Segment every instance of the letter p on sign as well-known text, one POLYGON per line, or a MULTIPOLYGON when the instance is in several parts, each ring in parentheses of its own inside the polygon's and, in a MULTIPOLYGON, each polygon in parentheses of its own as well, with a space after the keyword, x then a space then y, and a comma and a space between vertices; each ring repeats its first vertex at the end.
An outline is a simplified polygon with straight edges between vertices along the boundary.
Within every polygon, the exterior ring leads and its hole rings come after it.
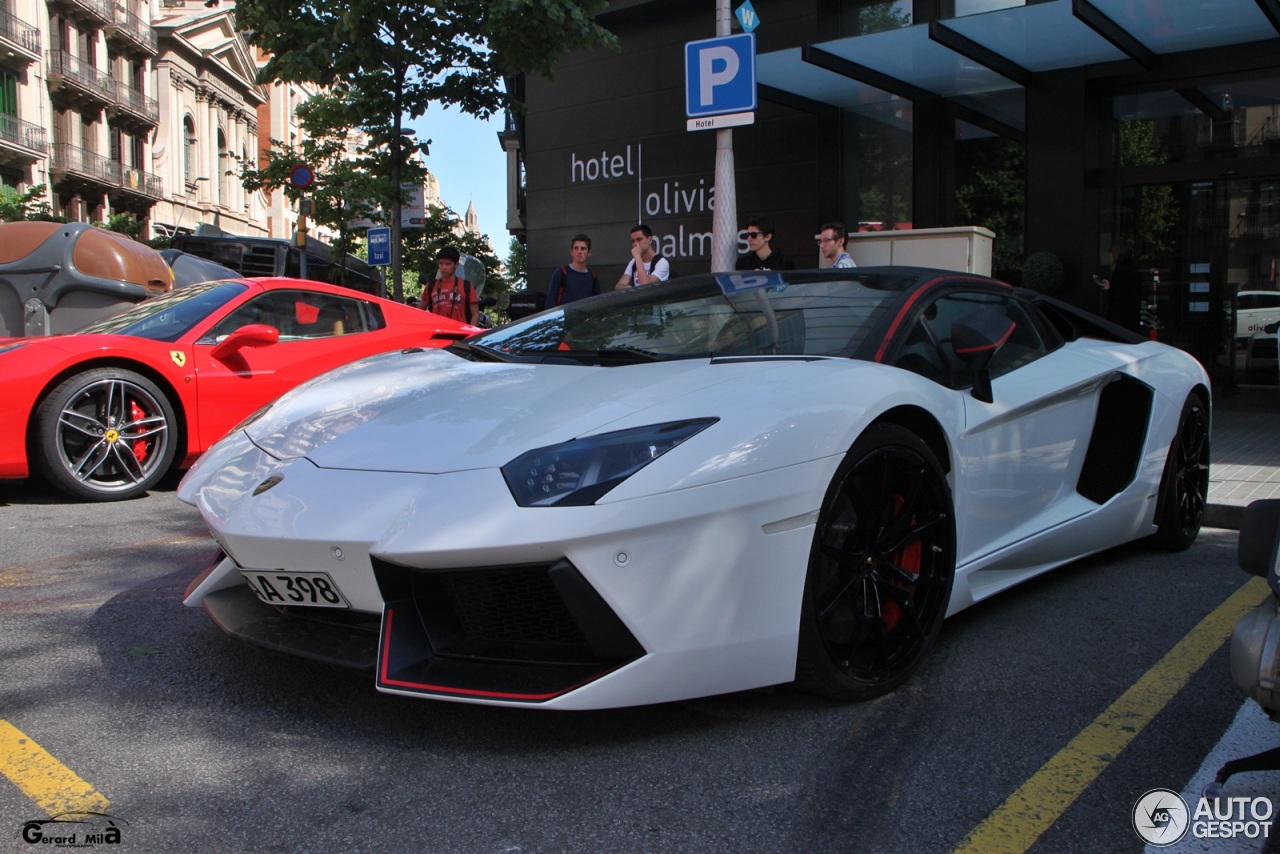
POLYGON ((733 81, 739 71, 740 65, 738 54, 728 46, 716 45, 705 48, 698 53, 700 67, 699 72, 700 87, 699 106, 706 107, 714 104, 714 91, 717 86, 725 85, 733 81))
POLYGON ((756 109, 755 39, 753 34, 746 33, 686 43, 686 115, 691 118, 752 111, 756 109))

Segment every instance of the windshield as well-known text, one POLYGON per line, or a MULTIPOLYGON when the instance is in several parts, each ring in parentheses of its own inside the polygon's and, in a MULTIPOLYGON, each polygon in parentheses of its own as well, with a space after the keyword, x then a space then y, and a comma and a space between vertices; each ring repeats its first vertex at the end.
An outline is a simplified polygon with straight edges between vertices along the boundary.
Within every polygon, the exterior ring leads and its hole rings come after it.
POLYGON ((78 329, 76 333, 96 333, 129 335, 158 341, 171 342, 175 341, 221 307, 247 290, 247 285, 237 282, 210 282, 192 285, 141 302, 118 314, 96 321, 78 329))
POLYGON ((852 356, 869 332, 904 290, 920 280, 914 274, 859 274, 854 269, 831 273, 768 272, 706 276, 625 290, 569 304, 471 339, 469 343, 513 359, 572 361, 577 355, 586 360, 618 359, 631 360, 706 358, 712 356, 852 356))

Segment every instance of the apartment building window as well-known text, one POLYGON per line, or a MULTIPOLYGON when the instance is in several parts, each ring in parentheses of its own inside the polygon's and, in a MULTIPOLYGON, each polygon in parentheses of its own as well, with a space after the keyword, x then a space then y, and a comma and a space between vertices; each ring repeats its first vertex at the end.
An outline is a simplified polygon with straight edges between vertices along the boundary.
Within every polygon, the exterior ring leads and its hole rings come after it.
POLYGON ((192 187, 195 179, 194 168, 196 157, 196 143, 197 143, 193 118, 188 114, 184 119, 183 176, 185 187, 192 187))
POLYGON ((217 135, 218 154, 219 188, 219 196, 218 203, 223 206, 229 206, 231 197, 230 172, 230 153, 227 146, 225 133, 219 128, 217 135))
POLYGON ((18 117, 17 83, 17 77, 8 71, 0 70, 0 114, 18 117))

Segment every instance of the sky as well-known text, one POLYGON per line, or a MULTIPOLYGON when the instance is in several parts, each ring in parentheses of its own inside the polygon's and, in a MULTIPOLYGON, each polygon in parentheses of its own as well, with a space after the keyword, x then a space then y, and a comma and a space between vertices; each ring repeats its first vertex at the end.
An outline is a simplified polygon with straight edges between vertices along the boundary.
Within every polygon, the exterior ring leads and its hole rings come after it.
POLYGON ((423 117, 406 123, 415 130, 419 141, 431 140, 426 165, 439 180, 441 199, 460 216, 464 216, 469 203, 475 203, 481 232, 488 235, 498 258, 505 260, 509 250, 510 234, 506 229, 506 157, 496 135, 505 128, 503 115, 496 115, 485 122, 452 109, 433 105, 423 117))

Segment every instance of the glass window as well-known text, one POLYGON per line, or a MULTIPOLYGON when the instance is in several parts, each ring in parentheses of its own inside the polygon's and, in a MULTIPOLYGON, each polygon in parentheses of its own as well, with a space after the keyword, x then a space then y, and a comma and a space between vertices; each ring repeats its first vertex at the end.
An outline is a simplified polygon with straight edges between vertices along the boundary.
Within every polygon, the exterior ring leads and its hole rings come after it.
POLYGON ((360 301, 343 297, 304 291, 272 291, 253 299, 238 308, 216 325, 201 343, 220 340, 237 329, 250 324, 261 324, 277 328, 282 341, 331 337, 368 332, 371 326, 370 317, 362 308, 360 301))
POLYGON ((971 385, 972 373, 968 365, 956 354, 952 344, 953 325, 975 311, 994 309, 1008 317, 1016 324, 1009 338, 992 359, 990 369, 993 379, 1044 356, 1049 349, 1028 312, 1020 302, 1012 297, 981 293, 960 293, 943 296, 924 309, 917 326, 909 335, 905 346, 894 362, 895 366, 920 374, 952 388, 964 388, 971 385))

